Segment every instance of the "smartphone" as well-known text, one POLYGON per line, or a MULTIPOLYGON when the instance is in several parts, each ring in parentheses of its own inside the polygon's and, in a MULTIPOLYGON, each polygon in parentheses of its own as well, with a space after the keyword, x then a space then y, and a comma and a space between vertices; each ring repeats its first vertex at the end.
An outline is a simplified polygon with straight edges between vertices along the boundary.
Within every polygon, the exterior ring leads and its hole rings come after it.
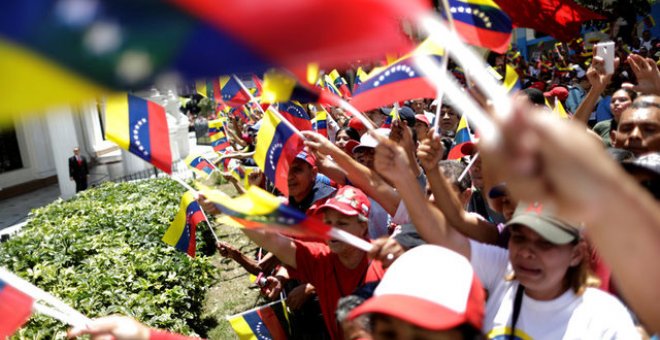
POLYGON ((614 60, 615 44, 612 40, 607 42, 598 43, 595 45, 596 51, 596 56, 601 57, 604 61, 604 66, 606 74, 614 74, 614 60))

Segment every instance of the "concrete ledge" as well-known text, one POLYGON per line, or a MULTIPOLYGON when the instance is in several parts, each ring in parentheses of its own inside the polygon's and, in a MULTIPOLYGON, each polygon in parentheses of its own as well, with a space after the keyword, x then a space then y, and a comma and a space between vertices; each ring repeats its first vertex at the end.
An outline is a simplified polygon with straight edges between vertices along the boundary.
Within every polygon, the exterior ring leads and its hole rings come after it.
POLYGON ((4 242, 6 241, 12 236, 19 233, 23 227, 28 223, 26 222, 21 222, 21 223, 14 225, 4 229, 0 230, 0 242, 4 242))
POLYGON ((19 184, 14 186, 2 188, 0 191, 0 201, 34 191, 50 185, 58 183, 57 176, 52 176, 19 184))

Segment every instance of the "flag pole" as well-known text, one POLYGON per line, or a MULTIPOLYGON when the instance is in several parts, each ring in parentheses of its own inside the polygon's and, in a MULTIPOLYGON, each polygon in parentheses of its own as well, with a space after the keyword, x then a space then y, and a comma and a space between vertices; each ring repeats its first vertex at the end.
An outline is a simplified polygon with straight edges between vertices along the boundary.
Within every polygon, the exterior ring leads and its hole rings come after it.
POLYGON ((358 110, 352 105, 343 99, 338 97, 338 99, 339 107, 351 113, 354 117, 358 118, 363 125, 369 130, 374 130, 377 128, 373 122, 366 117, 358 110))
POLYGON ((373 245, 367 241, 343 230, 334 227, 330 229, 328 235, 335 239, 346 243, 366 252, 370 252, 373 247, 373 245))
POLYGON ((448 96, 451 100, 453 105, 463 113, 470 122, 476 126, 479 131, 481 138, 488 143, 495 143, 499 142, 500 136, 499 130, 493 121, 489 116, 467 93, 463 91, 461 86, 457 83, 455 79, 446 72, 442 72, 440 67, 436 61, 427 55, 420 55, 415 57, 415 65, 420 68, 425 75, 427 80, 437 87, 444 86, 448 96))
POLYGON ((457 182, 460 182, 465 177, 469 170, 473 165, 476 161, 479 156, 479 152, 477 152, 472 158, 466 167, 460 175, 457 180, 457 182))
POLYGON ((79 328, 86 328, 88 322, 81 323, 79 319, 70 316, 54 308, 49 307, 45 305, 34 302, 31 309, 35 312, 48 316, 71 326, 79 328))
MULTIPOLYGON (((440 115, 443 101, 444 91, 443 87, 437 87, 437 103, 433 128, 434 134, 435 136, 439 136, 440 134, 438 130, 439 127, 440 115)), ((454 32, 455 28, 453 19, 448 2, 448 0, 442 0, 443 10, 446 15, 449 26, 450 31, 454 32)), ((441 68, 442 72, 446 72, 448 67, 449 56, 445 48, 444 54, 444 58, 442 59, 441 68)))
POLYGON ((258 110, 263 114, 261 115, 265 114, 265 113, 263 109, 259 104, 254 97, 240 79, 234 74, 232 74, 232 78, 236 81, 244 92, 248 95, 249 99, 250 102, 254 102, 258 108, 258 110))
POLYGON ((274 109, 273 106, 269 106, 267 110, 274 114, 283 123, 288 127, 297 135, 304 140, 307 140, 307 138, 290 122, 280 114, 278 110, 274 109))
MULTIPOLYGON (((434 14, 427 14, 421 16, 418 22, 426 31, 430 39, 444 47, 446 54, 451 54, 458 63, 467 71, 473 74, 471 78, 476 84, 493 103, 497 114, 500 118, 505 119, 510 115, 512 106, 510 97, 505 89, 493 78, 485 67, 483 60, 479 57, 467 46, 463 43, 456 33, 449 30, 445 24, 434 14)), ((430 81, 434 81, 434 79, 429 79, 430 81)))
MULTIPOLYGON (((172 175, 171 178, 180 184, 194 195, 196 200, 197 199, 199 195, 199 191, 193 188, 180 178, 177 176, 172 175)), ((216 242, 219 242, 219 239, 217 235, 213 229, 204 211, 200 205, 200 211, 202 212, 204 219, 209 227, 210 230, 213 235, 214 239, 215 237, 216 242)))

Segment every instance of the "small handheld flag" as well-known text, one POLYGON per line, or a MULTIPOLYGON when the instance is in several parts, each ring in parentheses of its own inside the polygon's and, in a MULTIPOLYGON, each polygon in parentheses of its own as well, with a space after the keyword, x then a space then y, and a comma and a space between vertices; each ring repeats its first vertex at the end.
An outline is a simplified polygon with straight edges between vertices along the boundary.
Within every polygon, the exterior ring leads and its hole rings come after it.
POLYGON ((328 138, 327 121, 328 114, 326 110, 321 110, 316 113, 316 117, 312 120, 312 126, 313 130, 327 138, 328 138))
POLYGON ((222 100, 228 105, 232 107, 239 107, 246 104, 250 101, 250 93, 247 93, 243 88, 238 82, 234 76, 225 76, 220 78, 220 89, 222 96, 222 100))
POLYGON ((303 149, 303 141, 299 135, 269 110, 267 110, 264 115, 261 127, 258 132, 257 137, 257 142, 254 157, 255 162, 264 173, 267 178, 274 183, 276 188, 284 195, 288 197, 288 177, 289 167, 298 153, 303 149))
POLYGON ((185 162, 193 171, 199 175, 204 178, 208 177, 216 168, 212 163, 202 156, 189 155, 186 159, 185 162))
POLYGON ((182 198, 180 209, 175 218, 166 232, 162 239, 166 243, 187 254, 192 257, 195 257, 196 243, 196 229, 200 222, 205 221, 205 217, 199 205, 195 200, 191 192, 187 191, 182 198))
POLYGON ((9 337, 27 321, 31 315, 33 300, 31 297, 12 287, 2 280, 0 278, 0 338, 4 339, 9 337))
POLYGON ((284 300, 279 300, 263 306, 235 315, 227 317, 227 319, 238 336, 240 340, 264 339, 281 340, 285 340, 289 338, 288 329, 289 329, 286 309, 284 306, 284 300))
POLYGON ((458 125, 454 141, 455 145, 450 149, 447 159, 451 160, 455 160, 460 159, 466 155, 462 151, 462 146, 467 143, 472 143, 472 137, 470 133, 468 124, 465 113, 461 118, 458 125))
POLYGON ((106 138, 118 144, 122 149, 127 150, 160 169, 168 174, 172 174, 172 160, 168 127, 164 108, 153 102, 128 94, 122 94, 107 98, 106 117, 107 123, 106 138))

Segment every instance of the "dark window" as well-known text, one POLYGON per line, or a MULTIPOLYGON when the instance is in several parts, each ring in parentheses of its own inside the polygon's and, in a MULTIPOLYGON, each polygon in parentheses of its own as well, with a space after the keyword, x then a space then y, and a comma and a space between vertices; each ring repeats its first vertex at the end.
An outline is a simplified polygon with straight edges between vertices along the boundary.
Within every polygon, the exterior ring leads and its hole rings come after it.
POLYGON ((11 123, 4 125, 0 125, 0 173, 2 173, 23 168, 23 165, 15 129, 13 123, 11 123))

